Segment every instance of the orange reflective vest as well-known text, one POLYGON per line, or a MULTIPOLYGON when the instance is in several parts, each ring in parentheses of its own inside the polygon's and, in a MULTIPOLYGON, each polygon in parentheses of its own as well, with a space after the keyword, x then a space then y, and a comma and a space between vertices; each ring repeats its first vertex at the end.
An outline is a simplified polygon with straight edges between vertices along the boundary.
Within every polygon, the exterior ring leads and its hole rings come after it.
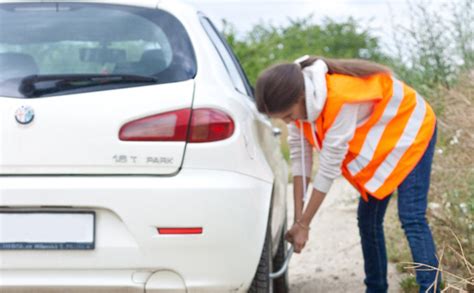
POLYGON ((358 126, 352 139, 349 143, 349 150, 342 164, 342 174, 361 194, 364 199, 368 199, 367 194, 371 194, 374 198, 382 199, 388 196, 398 187, 419 161, 424 153, 434 132, 436 117, 430 105, 414 90, 388 74, 382 73, 368 77, 361 78, 338 74, 326 74, 327 96, 325 106, 315 122, 315 133, 309 122, 296 121, 297 128, 302 124, 305 137, 313 147, 323 148, 325 134, 331 127, 343 105, 350 103, 374 102, 373 112, 370 116, 362 125, 358 126))

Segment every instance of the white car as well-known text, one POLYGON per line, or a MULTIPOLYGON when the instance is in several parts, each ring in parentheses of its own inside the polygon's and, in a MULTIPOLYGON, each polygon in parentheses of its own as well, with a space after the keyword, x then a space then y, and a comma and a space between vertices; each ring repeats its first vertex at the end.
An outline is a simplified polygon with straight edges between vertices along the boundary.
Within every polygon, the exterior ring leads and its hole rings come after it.
POLYGON ((250 86, 235 56, 207 17, 191 7, 173 0, 87 0, 78 1, 0 0, 0 292, 266 292, 287 290, 287 275, 271 281, 268 273, 278 269, 286 254, 285 241, 287 168, 279 148, 278 130, 274 129, 267 117, 258 113, 250 86))

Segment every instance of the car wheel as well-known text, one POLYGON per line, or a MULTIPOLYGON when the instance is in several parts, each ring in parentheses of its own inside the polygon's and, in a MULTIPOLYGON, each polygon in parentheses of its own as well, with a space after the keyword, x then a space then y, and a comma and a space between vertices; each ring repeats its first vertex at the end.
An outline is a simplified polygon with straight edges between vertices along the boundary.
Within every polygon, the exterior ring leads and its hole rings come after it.
POLYGON ((268 223, 265 240, 260 259, 256 273, 250 287, 248 291, 250 293, 269 293, 273 292, 273 283, 269 276, 272 271, 273 267, 272 262, 272 249, 270 225, 268 223))
MULTIPOLYGON (((279 240, 277 252, 273 260, 273 265, 276 270, 279 270, 283 265, 287 256, 288 248, 288 244, 285 238, 285 234, 287 230, 287 224, 285 219, 285 221, 282 232, 279 240)), ((274 292, 279 293, 289 293, 289 284, 288 269, 282 276, 273 280, 274 292)))

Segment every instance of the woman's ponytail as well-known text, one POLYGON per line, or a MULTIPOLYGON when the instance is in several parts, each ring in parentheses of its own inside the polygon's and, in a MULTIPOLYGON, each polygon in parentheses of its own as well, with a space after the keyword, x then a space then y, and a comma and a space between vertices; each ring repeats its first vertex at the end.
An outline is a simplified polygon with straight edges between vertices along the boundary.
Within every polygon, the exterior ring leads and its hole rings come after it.
POLYGON ((311 56, 300 62, 301 69, 312 65, 316 61, 320 59, 325 62, 328 68, 328 74, 340 74, 352 76, 357 77, 364 77, 379 73, 391 73, 391 70, 387 67, 374 62, 369 61, 360 59, 335 59, 327 58, 316 56, 311 56))

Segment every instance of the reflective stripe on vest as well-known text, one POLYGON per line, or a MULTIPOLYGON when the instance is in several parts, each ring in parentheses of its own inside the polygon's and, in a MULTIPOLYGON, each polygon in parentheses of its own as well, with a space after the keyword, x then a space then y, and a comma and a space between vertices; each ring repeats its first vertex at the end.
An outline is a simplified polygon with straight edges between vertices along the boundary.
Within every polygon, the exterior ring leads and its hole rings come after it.
POLYGON ((328 95, 325 107, 316 121, 316 142, 310 123, 303 123, 304 135, 313 146, 317 144, 321 147, 323 143, 325 134, 330 128, 342 107, 347 104, 372 101, 374 105, 373 112, 363 125, 358 126, 352 139, 349 143, 349 149, 342 165, 342 173, 351 184, 360 191, 363 198, 367 200, 367 192, 380 200, 392 193, 416 165, 421 158, 428 145, 434 131, 436 117, 430 106, 411 88, 387 74, 379 74, 365 78, 348 77, 343 75, 334 74, 327 76, 328 95))
POLYGON ((354 160, 349 163, 347 167, 352 175, 354 175, 358 173, 369 164, 373 157, 375 150, 373 146, 377 146, 379 143, 382 135, 388 123, 394 118, 403 99, 403 86, 400 81, 394 79, 393 88, 393 94, 389 102, 385 108, 383 113, 378 122, 372 127, 368 133, 366 138, 358 155, 354 160))

